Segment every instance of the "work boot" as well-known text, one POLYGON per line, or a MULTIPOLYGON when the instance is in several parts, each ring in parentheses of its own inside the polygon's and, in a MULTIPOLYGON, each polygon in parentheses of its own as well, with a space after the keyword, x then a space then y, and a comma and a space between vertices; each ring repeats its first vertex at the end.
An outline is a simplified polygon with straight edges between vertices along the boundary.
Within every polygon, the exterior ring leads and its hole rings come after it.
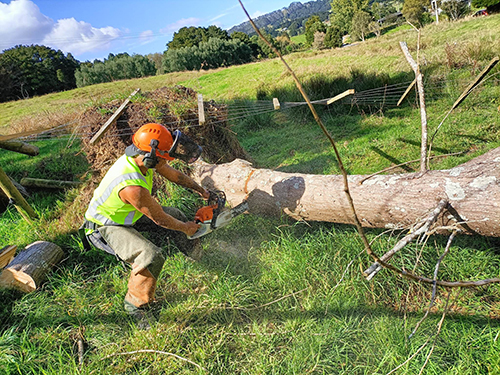
POLYGON ((127 313, 134 318, 139 329, 149 329, 152 322, 157 321, 150 310, 150 303, 154 301, 154 297, 156 286, 156 280, 147 268, 137 272, 133 269, 130 276, 128 284, 128 290, 124 300, 124 308, 127 313))
POLYGON ((139 330, 148 330, 151 328, 151 324, 157 322, 158 319, 150 308, 144 308, 146 307, 139 308, 135 306, 131 303, 125 299, 124 302, 124 309, 135 322, 136 326, 139 330))

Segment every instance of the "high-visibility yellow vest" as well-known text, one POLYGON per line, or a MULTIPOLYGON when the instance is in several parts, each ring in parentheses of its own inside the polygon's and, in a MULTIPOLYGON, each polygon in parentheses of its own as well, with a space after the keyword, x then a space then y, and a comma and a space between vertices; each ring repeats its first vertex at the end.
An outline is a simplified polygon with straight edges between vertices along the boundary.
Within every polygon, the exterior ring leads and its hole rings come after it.
POLYGON ((133 158, 123 155, 116 161, 106 174, 96 190, 85 214, 86 220, 93 222, 99 225, 131 225, 137 221, 143 214, 133 206, 122 201, 119 196, 119 192, 124 188, 128 186, 140 186, 146 188, 151 194, 153 181, 153 169, 148 169, 146 175, 143 175, 133 158))

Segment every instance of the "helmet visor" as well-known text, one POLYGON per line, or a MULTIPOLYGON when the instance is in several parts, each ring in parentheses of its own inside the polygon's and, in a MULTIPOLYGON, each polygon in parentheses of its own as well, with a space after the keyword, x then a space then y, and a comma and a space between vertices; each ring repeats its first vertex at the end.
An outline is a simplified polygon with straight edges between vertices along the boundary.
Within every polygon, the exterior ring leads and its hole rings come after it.
POLYGON ((187 136, 178 130, 175 130, 172 134, 174 138, 173 144, 171 148, 168 152, 168 156, 179 159, 189 164, 195 162, 200 156, 202 152, 202 148, 187 136))

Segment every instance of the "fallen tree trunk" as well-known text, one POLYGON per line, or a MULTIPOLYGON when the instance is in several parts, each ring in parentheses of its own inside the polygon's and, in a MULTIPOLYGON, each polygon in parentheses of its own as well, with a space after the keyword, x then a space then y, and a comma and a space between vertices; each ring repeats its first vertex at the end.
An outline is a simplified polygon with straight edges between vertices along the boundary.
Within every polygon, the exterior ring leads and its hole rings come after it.
MULTIPOLYGON (((418 173, 391 175, 378 175, 361 182, 367 177, 360 175, 349 176, 349 185, 357 213, 363 226, 377 228, 402 228, 416 223, 433 210, 442 199, 449 201, 449 207, 438 217, 437 224, 442 225, 450 225, 463 222, 461 229, 466 233, 475 233, 486 236, 500 237, 500 188, 498 182, 500 178, 500 147, 450 170, 428 171, 422 175, 418 173)), ((318 221, 353 224, 353 218, 344 191, 342 175, 319 175, 295 174, 253 168, 250 163, 239 159, 227 164, 215 165, 198 162, 193 172, 193 178, 207 188, 215 188, 225 191, 229 203, 234 206, 248 196, 250 213, 277 215, 283 213, 297 220, 318 221)))

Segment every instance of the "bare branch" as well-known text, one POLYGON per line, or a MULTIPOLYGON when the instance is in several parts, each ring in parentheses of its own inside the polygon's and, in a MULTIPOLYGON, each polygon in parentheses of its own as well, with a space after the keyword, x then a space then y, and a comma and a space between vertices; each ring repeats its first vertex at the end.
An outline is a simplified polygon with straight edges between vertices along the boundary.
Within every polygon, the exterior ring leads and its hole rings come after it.
MULTIPOLYGON (((448 200, 441 200, 437 206, 433 211, 429 217, 423 222, 419 223, 414 230, 402 239, 389 251, 382 256, 381 260, 385 262, 392 258, 394 254, 403 248, 417 237, 422 234, 427 232, 432 224, 437 220, 437 218, 443 210, 448 204, 448 200)), ((382 268, 379 262, 374 262, 368 269, 364 271, 364 275, 368 281, 372 279, 382 268)))
MULTIPOLYGON (((435 300, 437 287, 436 283, 434 283, 432 292, 431 299, 429 306, 425 314, 422 318, 417 324, 412 332, 409 336, 410 339, 416 332, 422 323, 427 317, 431 310, 434 304, 435 300)), ((434 274, 434 279, 436 282, 439 268, 441 263, 444 258, 448 253, 452 242, 454 238, 458 232, 456 229, 450 236, 447 243, 445 250, 441 256, 436 264, 434 274)))
MULTIPOLYGON (((421 73, 418 62, 415 61, 411 55, 405 42, 400 42, 401 48, 408 62, 414 71, 417 82, 417 86, 419 97, 421 120, 421 158, 420 171, 424 173, 427 169, 427 139, 428 135, 427 128, 427 119, 425 102, 425 98, 422 73, 421 73)), ((417 59, 418 61, 419 44, 417 46, 417 59)), ((418 32, 418 39, 420 43, 420 29, 418 32)))

